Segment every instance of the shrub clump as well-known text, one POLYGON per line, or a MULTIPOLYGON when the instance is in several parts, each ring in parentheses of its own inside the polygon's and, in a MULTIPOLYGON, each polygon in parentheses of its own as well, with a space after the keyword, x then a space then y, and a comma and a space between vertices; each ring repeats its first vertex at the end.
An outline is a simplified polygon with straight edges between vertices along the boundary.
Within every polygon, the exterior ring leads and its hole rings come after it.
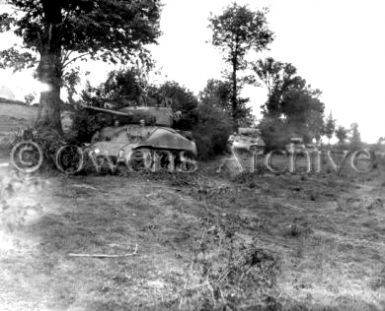
POLYGON ((105 127, 112 126, 114 122, 114 119, 112 115, 104 114, 100 114, 90 113, 84 110, 85 111, 79 111, 75 114, 71 128, 70 133, 71 131, 71 137, 75 142, 80 143, 86 143, 90 142, 93 135, 98 131, 105 127))
POLYGON ((233 130, 233 126, 232 121, 228 114, 219 108, 206 104, 198 105, 197 112, 198 110, 198 123, 193 131, 193 135, 197 144, 199 159, 206 160, 216 155, 223 154, 226 150, 227 141, 229 136, 233 130))

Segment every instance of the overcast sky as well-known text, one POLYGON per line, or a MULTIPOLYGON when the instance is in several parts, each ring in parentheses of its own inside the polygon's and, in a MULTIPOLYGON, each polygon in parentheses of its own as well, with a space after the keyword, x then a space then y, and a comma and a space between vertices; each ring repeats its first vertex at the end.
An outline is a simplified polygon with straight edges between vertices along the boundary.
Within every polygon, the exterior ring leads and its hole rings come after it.
MULTIPOLYGON (((318 88, 323 92, 322 99, 326 106, 326 115, 331 111, 340 124, 348 127, 352 122, 358 122, 363 140, 374 142, 381 136, 385 136, 385 121, 382 114, 385 110, 384 80, 382 75, 385 71, 385 20, 384 16, 385 0, 369 0, 365 1, 353 0, 262 0, 258 1, 238 0, 238 4, 246 4, 253 10, 266 6, 271 10, 267 17, 270 28, 275 34, 275 39, 269 50, 257 56, 262 57, 271 56, 282 62, 290 62, 297 67, 299 72, 314 88, 318 88)), ((208 18, 211 12, 218 14, 232 1, 222 0, 163 0, 164 6, 162 14, 161 27, 163 33, 158 45, 151 50, 163 74, 155 78, 160 82, 166 79, 177 81, 197 94, 202 90, 209 78, 220 78, 224 65, 219 51, 210 44, 211 31, 208 27, 208 18)), ((266 99, 266 92, 263 88, 251 87, 246 90, 245 95, 250 96, 253 109, 258 112, 266 99)), ((27 88, 22 78, 15 78, 11 81, 8 74, 0 72, 0 84, 6 83, 12 87, 27 88)), ((86 67, 95 73, 90 76, 96 80, 101 78, 100 72, 104 70, 106 66, 86 67)), ((0 48, 9 40, 1 37, 0 48)))
MULTIPOLYGON (((283 62, 290 62, 298 68, 300 74, 315 88, 321 89, 323 93, 322 99, 326 105, 326 113, 332 112, 340 124, 347 126, 354 122, 359 122, 362 138, 373 143, 380 136, 385 136, 385 121, 383 116, 385 101, 384 90, 385 82, 382 76, 385 71, 385 1, 379 0, 360 1, 356 0, 272 0, 251 1, 243 0, 236 3, 248 4, 250 9, 267 7, 271 10, 267 17, 271 29, 275 34, 275 39, 269 50, 259 57, 271 56, 283 62)), ((159 45, 153 51, 155 57, 162 66, 163 72, 170 79, 174 79, 198 93, 205 85, 208 78, 219 77, 223 64, 219 51, 204 41, 210 40, 211 32, 207 27, 210 12, 217 14, 232 1, 214 0, 198 0, 192 1, 166 0, 161 24, 164 35, 159 41, 159 45)), ((266 90, 254 87, 247 90, 247 95, 252 98, 252 105, 255 111, 259 111, 266 98, 266 90)))

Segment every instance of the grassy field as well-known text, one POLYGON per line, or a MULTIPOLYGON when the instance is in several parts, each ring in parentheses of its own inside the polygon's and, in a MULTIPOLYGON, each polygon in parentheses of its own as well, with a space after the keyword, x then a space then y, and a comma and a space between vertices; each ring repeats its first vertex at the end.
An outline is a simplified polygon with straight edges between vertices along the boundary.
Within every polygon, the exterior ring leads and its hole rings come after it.
POLYGON ((385 310, 385 264, 384 260, 385 212, 384 174, 379 170, 368 175, 351 175, 322 174, 318 176, 251 174, 232 176, 214 173, 214 165, 205 165, 194 175, 144 174, 133 174, 129 176, 87 176, 63 177, 50 173, 25 178, 8 171, 1 171, 1 184, 0 279, 0 310, 85 310, 89 311, 154 310, 385 310))
POLYGON ((34 122, 36 118, 37 114, 37 108, 25 105, 18 104, 0 103, 0 157, 10 152, 11 145, 16 133, 20 130, 30 127, 34 122))

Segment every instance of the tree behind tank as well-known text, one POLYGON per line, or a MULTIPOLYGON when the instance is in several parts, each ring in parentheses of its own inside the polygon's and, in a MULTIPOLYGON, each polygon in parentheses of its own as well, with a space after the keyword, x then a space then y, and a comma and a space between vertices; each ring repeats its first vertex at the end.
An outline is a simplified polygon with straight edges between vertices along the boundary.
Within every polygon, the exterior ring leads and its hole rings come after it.
POLYGON ((23 39, 24 47, 31 51, 22 53, 13 48, 1 52, 1 67, 15 66, 21 69, 32 64, 36 60, 35 53, 39 56, 38 65, 36 73, 39 80, 48 85, 49 89, 41 94, 37 121, 44 126, 61 130, 60 115, 60 89, 62 85, 63 72, 67 66, 77 59, 81 59, 87 55, 94 59, 115 63, 119 61, 128 62, 136 53, 145 58, 146 54, 143 48, 144 44, 154 43, 159 34, 160 4, 155 0, 138 0, 134 1, 112 0, 11 0, 5 0, 17 13, 12 16, 7 13, 0 15, 0 31, 12 30, 23 39))
MULTIPOLYGON (((222 80, 211 79, 207 81, 207 84, 203 91, 199 92, 199 99, 201 104, 205 105, 209 105, 221 110, 228 114, 230 116, 232 116, 232 86, 231 81, 227 80, 224 81, 222 80)), ((238 111, 235 124, 233 119, 231 123, 235 128, 235 125, 245 127, 251 126, 254 122, 254 117, 252 114, 251 108, 246 106, 249 100, 248 98, 238 97, 238 111)))
POLYGON ((171 99, 171 107, 174 112, 181 112, 180 118, 174 122, 173 127, 182 130, 188 131, 194 128, 197 123, 198 116, 197 114, 198 100, 194 94, 191 91, 174 81, 168 81, 159 86, 150 86, 148 89, 148 96, 154 98, 159 102, 166 98, 171 99))
POLYGON ((210 105, 217 108, 227 112, 231 114, 231 81, 224 81, 215 79, 211 79, 207 81, 206 87, 199 94, 200 102, 204 105, 210 105))
POLYGON ((297 70, 291 63, 284 63, 276 61, 272 58, 268 58, 264 60, 259 60, 253 64, 253 68, 258 77, 264 84, 268 91, 268 97, 262 111, 263 117, 259 125, 260 130, 268 148, 280 148, 289 142, 289 139, 294 136, 301 137, 306 143, 311 142, 314 138, 319 141, 322 133, 324 105, 319 98, 321 94, 319 90, 311 88, 302 77, 297 74, 297 70))
POLYGON ((263 107, 262 111, 263 115, 273 118, 279 118, 282 114, 282 102, 285 94, 286 94, 293 90, 300 90, 306 88, 306 81, 298 75, 296 67, 289 63, 282 63, 270 57, 263 60, 259 60, 252 64, 253 70, 261 81, 265 86, 268 92, 268 97, 266 102, 263 107))
POLYGON ((200 103, 197 109, 198 117, 197 125, 193 129, 193 135, 197 144, 198 152, 200 158, 206 160, 216 155, 224 153, 226 149, 228 139, 233 130, 232 117, 220 108, 213 105, 200 103))
POLYGON ((348 130, 342 126, 338 126, 338 127, 335 132, 335 134, 338 140, 338 142, 341 146, 344 145, 346 138, 347 140, 348 134, 348 130))
POLYGON ((246 59, 246 54, 251 50, 259 52, 267 48, 268 44, 273 41, 273 33, 267 28, 266 10, 253 12, 246 7, 234 3, 225 9, 221 15, 214 16, 210 18, 210 26, 213 32, 212 40, 212 44, 221 48, 224 55, 224 61, 230 65, 228 78, 231 83, 231 112, 234 123, 238 123, 238 119, 242 118, 245 113, 245 99, 241 100, 239 96, 242 84, 251 82, 249 77, 240 78, 239 72, 244 70, 248 67, 248 63, 246 59))
POLYGON ((120 101, 123 106, 126 101, 128 105, 133 102, 139 102, 140 97, 142 96, 143 90, 140 85, 138 72, 134 69, 130 69, 126 70, 115 71, 110 74, 109 79, 105 86, 105 90, 108 96, 111 101, 120 101))
POLYGON ((77 92, 76 87, 81 81, 79 70, 80 70, 79 67, 75 67, 77 68, 72 68, 68 70, 63 74, 62 79, 62 83, 65 88, 67 91, 67 102, 71 107, 75 107, 76 103, 74 96, 77 92))
POLYGON ((213 79, 208 80, 205 89, 199 93, 198 120, 197 126, 194 129, 194 137, 197 143, 199 158, 206 159, 225 152, 229 135, 233 132, 234 127, 233 120, 231 117, 231 85, 230 81, 225 81, 213 79))
POLYGON ((284 94, 282 102, 282 112, 285 117, 287 128, 291 130, 295 136, 301 137, 306 143, 311 143, 314 137, 319 142, 323 127, 323 120, 324 104, 319 99, 319 92, 306 88, 304 89, 294 89, 284 94))
POLYGON ((139 78, 140 74, 136 68, 132 67, 131 68, 116 70, 110 72, 106 80, 99 88, 98 96, 103 98, 104 102, 110 104, 111 108, 118 109, 127 106, 131 106, 138 105, 141 97, 143 94, 143 89, 140 83, 139 78))
POLYGON ((330 146, 330 141, 334 134, 336 130, 336 120, 333 118, 332 113, 330 113, 325 122, 325 123, 323 130, 323 134, 328 138, 328 142, 330 146))
POLYGON ((358 127, 359 129, 359 125, 356 123, 352 123, 350 129, 351 135, 349 139, 350 141, 350 147, 353 149, 359 149, 362 145, 361 137, 358 127))

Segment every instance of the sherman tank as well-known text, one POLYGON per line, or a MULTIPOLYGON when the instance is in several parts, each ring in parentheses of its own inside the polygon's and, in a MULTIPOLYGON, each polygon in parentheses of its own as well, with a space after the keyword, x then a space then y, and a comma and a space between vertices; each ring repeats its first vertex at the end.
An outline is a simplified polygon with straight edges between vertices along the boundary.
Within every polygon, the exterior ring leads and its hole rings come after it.
POLYGON ((88 106, 84 106, 83 108, 93 112, 110 116, 114 125, 102 128, 93 135, 90 144, 86 146, 86 152, 77 148, 76 166, 66 164, 70 146, 66 146, 60 149, 56 156, 56 164, 61 171, 75 173, 82 169, 85 161, 84 154, 89 158, 98 172, 105 168, 114 171, 123 164, 129 171, 143 169, 155 172, 161 170, 185 172, 194 172, 197 168, 195 159, 197 155, 197 148, 190 132, 176 130, 171 127, 180 114, 174 114, 171 107, 149 107, 145 106, 125 107, 118 110, 88 106))
POLYGON ((255 157, 264 153, 265 148, 265 144, 258 129, 252 128, 238 128, 238 131, 229 136, 227 144, 228 148, 228 153, 230 153, 232 157, 225 157, 215 172, 220 173, 227 164, 228 160, 233 160, 237 169, 241 172, 245 171, 254 172, 255 168, 255 157))
POLYGON ((263 150, 265 146, 265 143, 261 137, 261 135, 258 129, 252 128, 239 128, 237 133, 234 134, 230 136, 229 141, 232 145, 233 148, 238 149, 243 149, 248 151, 259 150, 263 150))

